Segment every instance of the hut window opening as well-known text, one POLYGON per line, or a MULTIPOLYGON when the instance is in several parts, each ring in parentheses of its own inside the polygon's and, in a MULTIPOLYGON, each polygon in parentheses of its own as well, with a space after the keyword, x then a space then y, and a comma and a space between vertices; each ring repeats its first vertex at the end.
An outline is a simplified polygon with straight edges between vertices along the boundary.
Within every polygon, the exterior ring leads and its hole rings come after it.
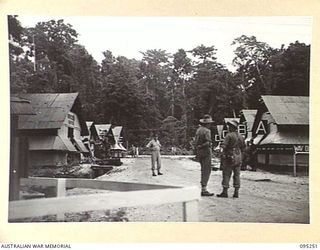
POLYGON ((74 129, 69 127, 68 128, 68 138, 69 138, 73 139, 74 137, 74 129))

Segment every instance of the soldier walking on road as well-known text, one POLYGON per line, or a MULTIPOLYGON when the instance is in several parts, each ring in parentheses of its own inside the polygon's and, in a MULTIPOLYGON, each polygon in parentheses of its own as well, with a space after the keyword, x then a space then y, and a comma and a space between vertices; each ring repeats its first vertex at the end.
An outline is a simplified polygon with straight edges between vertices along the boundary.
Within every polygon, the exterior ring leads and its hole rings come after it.
POLYGON ((228 196, 228 192, 229 184, 232 172, 233 172, 233 185, 235 189, 233 197, 238 198, 239 197, 240 179, 240 170, 242 162, 242 156, 245 145, 243 137, 237 132, 238 123, 233 120, 227 123, 229 131, 221 145, 222 150, 223 148, 222 156, 223 170, 222 175, 223 173, 223 178, 222 183, 223 189, 222 193, 217 195, 218 197, 227 198, 228 196))
POLYGON ((201 126, 197 129, 195 139, 195 146, 197 159, 199 160, 201 167, 201 196, 213 196, 214 194, 209 192, 207 189, 207 184, 209 180, 211 172, 211 161, 212 155, 211 144, 212 146, 211 132, 209 128, 213 122, 213 121, 210 115, 204 115, 203 119, 200 119, 200 124, 201 126))
POLYGON ((161 156, 160 151, 161 145, 158 139, 158 134, 154 132, 153 137, 146 147, 150 148, 151 150, 151 164, 152 176, 163 175, 160 170, 161 168, 161 156), (155 166, 157 162, 157 175, 155 171, 156 170, 155 166))

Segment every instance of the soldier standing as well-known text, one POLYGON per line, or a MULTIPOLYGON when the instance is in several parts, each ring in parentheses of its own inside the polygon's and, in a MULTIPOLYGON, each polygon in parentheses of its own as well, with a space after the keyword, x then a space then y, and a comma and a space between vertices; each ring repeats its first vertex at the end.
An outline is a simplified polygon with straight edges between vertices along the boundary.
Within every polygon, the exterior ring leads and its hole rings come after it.
POLYGON ((149 143, 148 142, 147 147, 151 149, 151 164, 152 176, 163 175, 160 170, 161 168, 161 156, 160 151, 161 145, 158 139, 158 134, 154 132, 153 137, 149 143), (155 171, 156 169, 156 167, 155 166, 157 163, 157 175, 155 171))
POLYGON ((245 145, 243 137, 237 132, 238 123, 234 120, 227 123, 229 131, 221 145, 223 151, 222 155, 223 167, 223 178, 222 183, 223 189, 222 193, 217 195, 218 197, 227 198, 228 196, 228 192, 229 184, 232 172, 233 172, 233 185, 235 189, 233 197, 238 198, 239 197, 240 179, 240 171, 242 160, 242 156, 245 145))
POLYGON ((195 146, 197 159, 199 160, 201 167, 201 196, 213 196, 214 194, 209 192, 207 189, 207 183, 208 183, 211 172, 211 161, 212 155, 211 144, 212 146, 211 132, 209 128, 213 122, 213 121, 210 115, 204 115, 203 119, 200 119, 200 124, 201 126, 197 129, 195 139, 195 146))

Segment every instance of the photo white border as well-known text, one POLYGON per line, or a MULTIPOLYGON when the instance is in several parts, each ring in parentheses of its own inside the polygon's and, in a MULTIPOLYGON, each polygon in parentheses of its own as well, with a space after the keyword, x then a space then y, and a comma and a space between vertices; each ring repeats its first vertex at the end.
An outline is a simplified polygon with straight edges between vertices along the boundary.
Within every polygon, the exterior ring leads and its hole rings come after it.
POLYGON ((1 120, 0 126, 1 136, 0 157, 1 161, 0 174, 1 178, 0 213, 0 242, 67 242, 72 243, 153 242, 168 242, 199 243, 220 242, 227 243, 254 242, 258 243, 273 242, 277 243, 286 242, 292 243, 313 242, 320 242, 319 230, 320 226, 319 214, 320 200, 320 167, 316 166, 319 161, 319 149, 317 129, 320 124, 319 94, 320 78, 320 1, 316 0, 279 0, 239 0, 235 1, 219 0, 89 0, 0 0, 0 66, 1 120), (278 16, 313 16, 313 34, 311 48, 311 79, 310 86, 311 92, 310 99, 311 103, 310 112, 310 224, 238 223, 112 223, 7 223, 8 214, 9 146, 9 76, 7 32, 6 22, 8 14, 61 16, 66 15, 73 15, 140 16, 278 16))

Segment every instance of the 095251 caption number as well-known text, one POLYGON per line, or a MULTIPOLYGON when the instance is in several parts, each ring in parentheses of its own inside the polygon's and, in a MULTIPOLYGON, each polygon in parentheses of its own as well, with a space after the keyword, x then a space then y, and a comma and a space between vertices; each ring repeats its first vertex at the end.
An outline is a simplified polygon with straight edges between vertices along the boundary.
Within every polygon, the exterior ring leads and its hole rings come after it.
POLYGON ((317 248, 317 244, 299 244, 299 247, 302 249, 316 249, 317 248))

